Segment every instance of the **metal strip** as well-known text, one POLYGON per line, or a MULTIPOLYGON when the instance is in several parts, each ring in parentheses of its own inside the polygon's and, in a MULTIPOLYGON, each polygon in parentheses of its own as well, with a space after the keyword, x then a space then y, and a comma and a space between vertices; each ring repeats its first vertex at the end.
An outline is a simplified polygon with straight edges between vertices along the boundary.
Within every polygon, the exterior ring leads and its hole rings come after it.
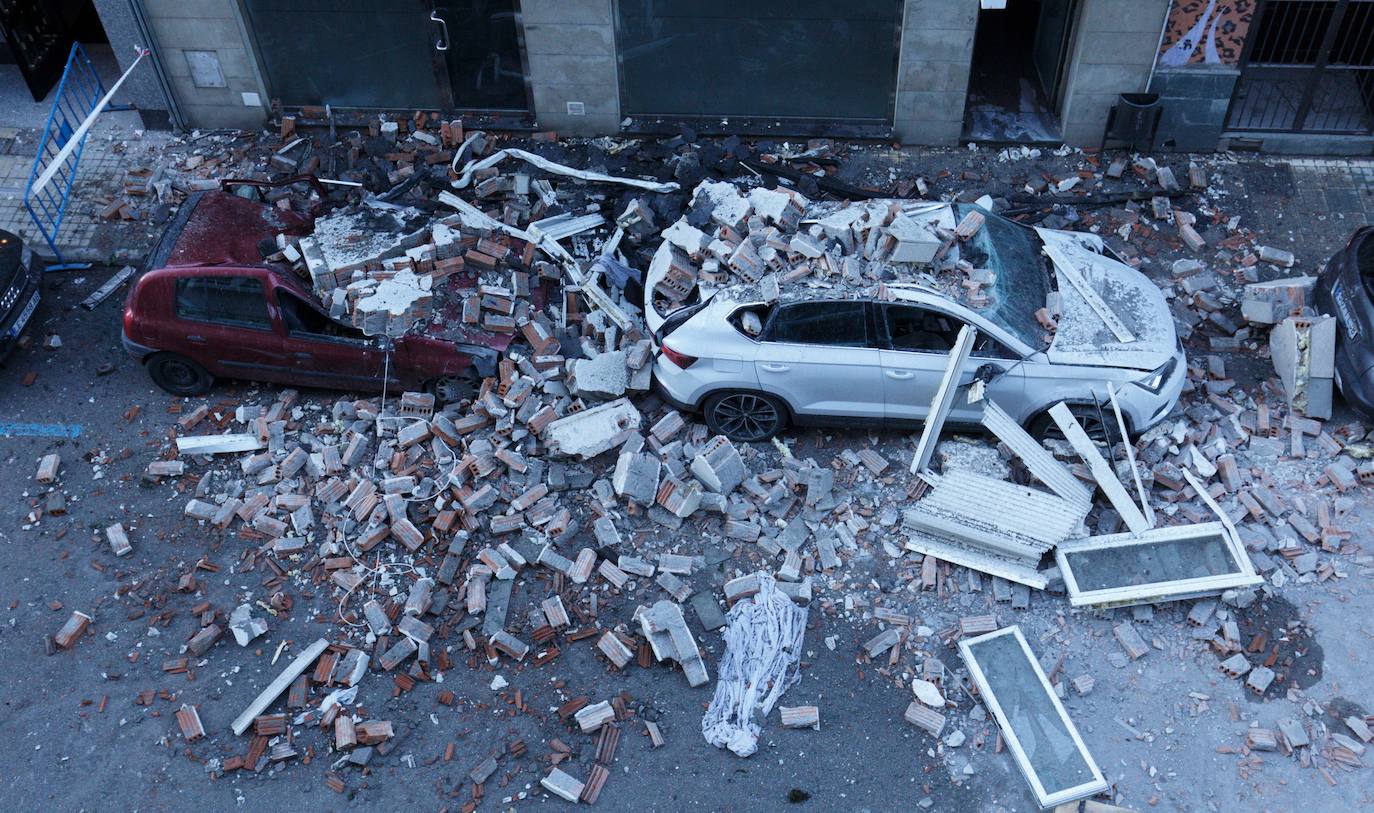
POLYGON ((1128 462, 1131 468, 1135 486, 1140 502, 1140 506, 1146 519, 1152 528, 1156 525, 1156 517, 1143 484, 1140 472, 1124 419, 1119 406, 1113 382, 1106 382, 1111 405, 1120 431, 1128 462))

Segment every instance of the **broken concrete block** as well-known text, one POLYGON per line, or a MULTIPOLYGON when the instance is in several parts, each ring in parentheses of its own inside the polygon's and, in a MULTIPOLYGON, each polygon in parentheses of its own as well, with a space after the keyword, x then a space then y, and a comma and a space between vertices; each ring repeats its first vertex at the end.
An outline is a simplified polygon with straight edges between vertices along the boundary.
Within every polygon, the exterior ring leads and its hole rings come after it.
POLYGON ((904 720, 926 731, 933 736, 939 737, 945 722, 944 716, 923 705, 919 701, 913 700, 908 706, 904 714, 904 720))
POLYGON ((897 241, 888 259, 893 262, 927 264, 933 261, 940 249, 943 242, 931 229, 903 215, 898 215, 887 229, 887 233, 897 241))
POLYGON ((618 398, 624 394, 629 384, 629 375, 625 354, 622 350, 600 354, 590 359, 579 359, 568 362, 567 383, 570 391, 578 396, 603 400, 618 398))
POLYGON ((1296 277, 1248 284, 1244 287, 1241 302, 1242 317, 1253 323, 1272 325, 1298 313, 1312 301, 1312 293, 1317 278, 1310 276, 1296 277))
POLYGON ((1295 263, 1295 257, 1293 253, 1289 251, 1269 246, 1258 246, 1257 251, 1259 259, 1264 262, 1269 263, 1283 267, 1292 267, 1295 263))
POLYGON ((390 620, 378 601, 374 599, 366 602, 363 607, 364 617, 370 631, 375 635, 380 637, 389 633, 391 629, 390 620))
POLYGON ((615 719, 615 711, 608 700, 585 706, 573 715, 583 733, 595 733, 604 725, 615 719))
POLYGON ((71 648, 87 630, 92 620, 91 616, 79 611, 74 611, 70 617, 53 637, 54 644, 59 647, 65 649, 71 648))
POLYGON ((616 446, 632 433, 638 430, 641 424, 641 414, 628 400, 622 398, 554 420, 544 428, 543 436, 551 451, 561 455, 585 459, 594 457, 616 446))
POLYGON ((1145 656, 1150 651, 1148 646, 1129 620, 1113 627, 1114 634, 1118 641, 1131 659, 1135 660, 1145 656))
POLYGON ((1261 666, 1257 666, 1250 671, 1245 684, 1247 688, 1257 694, 1263 694, 1276 677, 1275 672, 1267 667, 1261 666))
POLYGON ((648 640, 656 660, 661 661, 667 659, 676 660, 682 667, 690 686, 695 687, 710 681, 709 674, 694 638, 687 625, 680 606, 672 601, 662 599, 648 608, 641 607, 636 612, 643 633, 648 640))
POLYGON ((654 504, 658 492, 661 463, 658 457, 645 453, 621 453, 612 476, 612 485, 617 495, 625 497, 646 506, 654 504))
POLYGON ((584 790, 585 784, 558 768, 553 768, 549 774, 540 780, 540 785, 551 793, 569 802, 577 803, 584 790))
POLYGON ((105 533, 110 547, 113 553, 117 556, 126 556, 132 553, 132 547, 124 528, 121 523, 116 523, 106 528, 105 533))
POLYGON ((597 648, 609 659, 616 669, 623 669, 632 659, 634 654, 614 632, 607 630, 597 642, 597 648))
POLYGON ((748 198, 755 211, 765 222, 779 227, 783 232, 794 232, 799 224, 805 208, 811 203, 801 194, 780 188, 772 190, 761 187, 755 187, 749 191, 748 198))
POLYGON ((234 636, 237 643, 242 647, 246 647, 255 639, 268 631, 268 624, 264 619, 253 617, 251 605, 241 603, 231 614, 229 621, 229 627, 234 636))
POLYGON ((717 435, 709 440, 692 461, 691 471, 706 488, 715 493, 728 494, 740 485, 748 474, 741 457, 732 442, 723 436, 717 435))
POLYGON ((817 706, 809 705, 792 707, 779 706, 781 724, 786 728, 810 728, 819 731, 819 711, 817 706))
POLYGON ((656 502, 676 517, 685 518, 691 515, 700 506, 702 499, 702 490, 699 484, 693 480, 682 481, 670 476, 664 478, 657 492, 656 502))
POLYGON ((41 459, 36 473, 35 478, 39 483, 50 484, 56 480, 61 460, 60 456, 54 452, 46 455, 41 459))
POLYGON ((1270 351, 1275 370, 1283 384, 1290 406, 1301 415, 1321 420, 1329 419, 1331 415, 1336 327, 1336 319, 1330 316, 1289 317, 1282 320, 1270 333, 1270 351))

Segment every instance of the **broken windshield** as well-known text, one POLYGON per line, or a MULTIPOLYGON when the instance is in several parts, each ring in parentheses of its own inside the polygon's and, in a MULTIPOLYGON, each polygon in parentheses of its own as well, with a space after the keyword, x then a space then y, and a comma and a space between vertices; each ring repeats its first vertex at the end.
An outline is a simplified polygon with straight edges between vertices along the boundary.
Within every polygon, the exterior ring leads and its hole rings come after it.
POLYGON ((956 220, 961 220, 968 212, 976 210, 987 216, 984 225, 962 247, 962 257, 978 268, 985 268, 995 273, 996 278, 988 293, 988 304, 976 310, 991 321, 1007 330, 1031 348, 1043 348, 1042 330, 1034 315, 1035 311, 1045 305, 1046 295, 1053 289, 1038 236, 1030 229, 970 204, 956 204, 956 220))

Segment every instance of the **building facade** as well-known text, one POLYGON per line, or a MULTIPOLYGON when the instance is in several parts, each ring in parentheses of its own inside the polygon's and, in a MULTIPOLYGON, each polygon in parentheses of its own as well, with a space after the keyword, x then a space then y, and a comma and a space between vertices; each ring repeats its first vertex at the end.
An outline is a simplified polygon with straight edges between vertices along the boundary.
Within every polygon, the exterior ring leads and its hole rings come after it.
POLYGON ((1369 153, 1374 137, 1374 0, 673 0, 92 0, 121 59, 139 42, 155 49, 153 68, 132 88, 140 107, 183 127, 254 127, 283 110, 311 121, 330 115, 339 121, 422 110, 470 116, 494 126, 527 127, 583 135, 671 132, 854 136, 899 140, 911 144, 953 144, 965 141, 1097 145, 1120 94, 1157 93, 1159 147, 1204 151, 1239 146, 1285 151, 1369 153))

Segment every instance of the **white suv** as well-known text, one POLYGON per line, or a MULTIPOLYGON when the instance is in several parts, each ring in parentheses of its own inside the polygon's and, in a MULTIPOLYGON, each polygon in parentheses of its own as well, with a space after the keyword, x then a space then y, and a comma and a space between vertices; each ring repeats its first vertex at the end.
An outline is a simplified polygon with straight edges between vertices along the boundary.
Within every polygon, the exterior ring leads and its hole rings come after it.
MULTIPOLYGON (((657 391, 679 410, 702 413, 711 430, 741 442, 765 441, 789 424, 917 424, 925 418, 959 330, 966 324, 977 329, 977 340, 959 383, 983 378, 988 396, 1035 435, 1054 434, 1046 409, 1066 401, 1092 435, 1106 432, 1110 381, 1130 432, 1138 433, 1160 421, 1175 405, 1186 375, 1186 362, 1163 294, 1142 274, 1107 255, 1095 235, 1028 228, 969 205, 927 203, 919 212, 938 237, 973 210, 984 216, 982 227, 957 245, 963 267, 988 269, 995 280, 973 301, 958 294, 969 287, 951 286, 912 263, 867 262, 872 284, 815 284, 775 262, 793 282, 777 286, 740 281, 713 288, 701 283, 675 307, 664 303, 662 282, 670 266, 689 260, 681 246, 663 242, 646 279, 646 317, 659 349, 654 368, 657 391), (1052 335, 1035 315, 1049 297, 1062 309, 1052 335)), ((959 397, 948 419, 953 423, 976 423, 983 410, 959 397)), ((849 205, 894 204, 914 213, 911 201, 880 201, 849 205)), ((811 228, 809 234, 824 246, 825 229, 811 228)), ((801 219, 798 230, 827 220, 801 219)))

